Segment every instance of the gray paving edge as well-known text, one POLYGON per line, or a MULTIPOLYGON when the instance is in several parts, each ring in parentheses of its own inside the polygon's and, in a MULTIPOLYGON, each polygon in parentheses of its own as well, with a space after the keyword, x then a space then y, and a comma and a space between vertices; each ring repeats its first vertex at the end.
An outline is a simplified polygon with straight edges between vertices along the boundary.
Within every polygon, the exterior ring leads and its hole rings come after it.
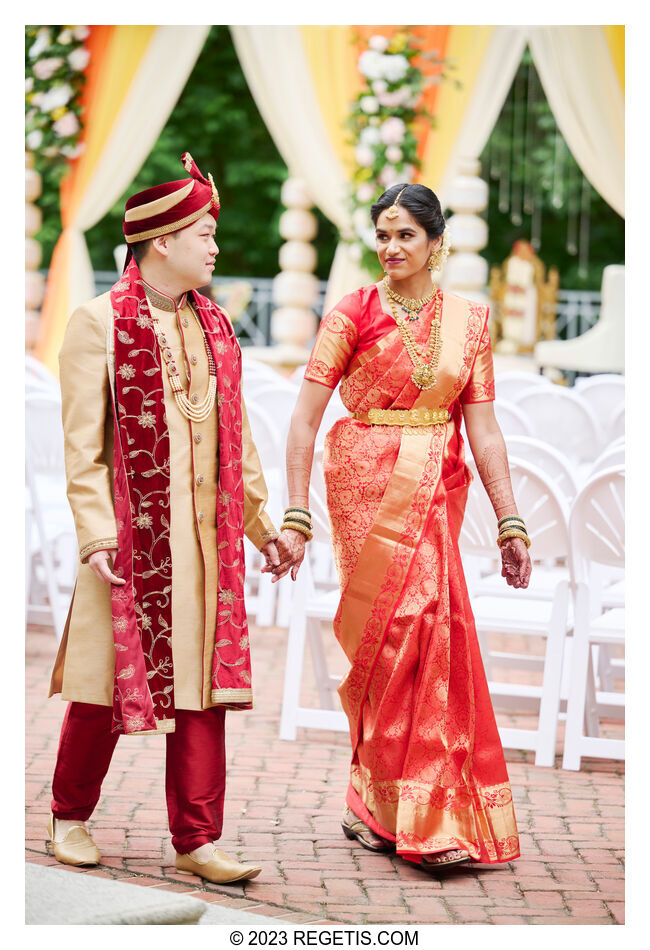
POLYGON ((269 917, 207 904, 202 900, 189 896, 159 891, 154 888, 92 877, 82 873, 72 873, 62 868, 27 864, 25 874, 25 924, 95 924, 162 925, 171 924, 240 925, 261 927, 272 922, 276 929, 287 925, 269 917))

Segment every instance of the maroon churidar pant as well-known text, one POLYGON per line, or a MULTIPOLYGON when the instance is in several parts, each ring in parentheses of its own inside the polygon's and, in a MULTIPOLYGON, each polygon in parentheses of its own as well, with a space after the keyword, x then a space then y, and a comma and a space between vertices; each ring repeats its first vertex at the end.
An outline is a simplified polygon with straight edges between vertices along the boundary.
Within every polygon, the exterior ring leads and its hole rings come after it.
MULTIPOLYGON (((166 800, 173 847, 180 853, 187 853, 202 845, 219 839, 222 829, 225 786, 225 708, 214 707, 198 711, 176 709, 175 714, 175 731, 166 735, 166 800)), ((70 702, 62 727, 52 787, 52 811, 55 818, 84 821, 90 817, 99 799, 102 782, 107 772, 119 734, 111 732, 112 707, 76 702, 70 702)), ((137 742, 137 738, 127 740, 137 742)))

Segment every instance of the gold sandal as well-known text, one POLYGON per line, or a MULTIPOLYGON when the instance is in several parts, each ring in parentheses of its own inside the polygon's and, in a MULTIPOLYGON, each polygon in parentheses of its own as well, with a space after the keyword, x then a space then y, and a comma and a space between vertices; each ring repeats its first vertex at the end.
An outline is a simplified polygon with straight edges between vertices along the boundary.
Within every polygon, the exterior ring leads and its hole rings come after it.
POLYGON ((421 867, 427 869, 433 869, 439 867, 446 867, 467 862, 471 860, 470 854, 462 849, 449 849, 444 851, 434 853, 430 855, 423 855, 421 867), (445 860, 431 860, 431 858, 435 858, 439 855, 456 855, 456 857, 451 857, 445 860))
POLYGON ((344 812, 343 819, 341 825, 345 835, 350 840, 357 840, 362 846, 368 850, 379 853, 386 853, 393 852, 395 848, 394 844, 379 836, 354 814, 348 806, 344 812))

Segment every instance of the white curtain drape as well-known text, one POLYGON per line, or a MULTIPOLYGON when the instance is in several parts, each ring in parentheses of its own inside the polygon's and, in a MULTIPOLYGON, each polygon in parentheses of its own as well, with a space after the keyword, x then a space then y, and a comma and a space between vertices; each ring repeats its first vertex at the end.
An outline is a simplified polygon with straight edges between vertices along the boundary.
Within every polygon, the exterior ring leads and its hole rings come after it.
POLYGON ((527 27, 498 26, 494 28, 457 136, 443 175, 436 188, 436 192, 444 208, 449 187, 458 170, 458 163, 465 158, 477 158, 482 152, 495 125, 511 86, 525 49, 527 27))
MULTIPOLYGON (((347 203, 347 181, 343 167, 328 137, 314 89, 299 26, 230 26, 233 41, 249 87, 262 117, 291 175, 304 179, 314 202, 344 235, 351 231, 351 221, 347 203)), ((349 255, 349 246, 342 241, 338 247, 329 277, 325 302, 325 312, 345 293, 367 282, 368 276, 349 255)))
POLYGON ((95 294, 92 266, 83 234, 102 218, 129 185, 146 159, 172 110, 202 49, 209 26, 158 26, 153 36, 129 90, 128 96, 116 120, 101 156, 88 183, 74 219, 69 226, 73 233, 69 278, 69 312, 95 294))
POLYGON ((530 28, 529 41, 533 58, 545 93, 561 132, 585 176, 599 193, 618 214, 625 215, 625 137, 624 98, 615 70, 602 26, 546 26, 530 28))

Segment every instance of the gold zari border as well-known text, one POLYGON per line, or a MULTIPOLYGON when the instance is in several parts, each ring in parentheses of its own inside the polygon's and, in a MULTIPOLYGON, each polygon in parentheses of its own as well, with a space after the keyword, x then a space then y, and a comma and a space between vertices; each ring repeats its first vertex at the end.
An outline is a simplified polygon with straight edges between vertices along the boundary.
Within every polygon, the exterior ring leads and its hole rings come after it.
POLYGON ((85 545, 79 552, 79 557, 82 563, 85 563, 86 559, 92 554, 98 551, 103 550, 116 549, 118 546, 118 539, 114 537, 95 540, 85 545))
POLYGON ((248 703, 253 701, 252 689, 238 689, 231 688, 227 689, 213 689, 211 692, 211 701, 216 704, 237 703, 248 703))
POLYGON ((137 243, 137 242, 150 239, 179 230, 195 221, 208 211, 212 205, 212 199, 205 206, 180 220, 164 226, 130 235, 125 235, 125 240, 127 244, 137 243))

